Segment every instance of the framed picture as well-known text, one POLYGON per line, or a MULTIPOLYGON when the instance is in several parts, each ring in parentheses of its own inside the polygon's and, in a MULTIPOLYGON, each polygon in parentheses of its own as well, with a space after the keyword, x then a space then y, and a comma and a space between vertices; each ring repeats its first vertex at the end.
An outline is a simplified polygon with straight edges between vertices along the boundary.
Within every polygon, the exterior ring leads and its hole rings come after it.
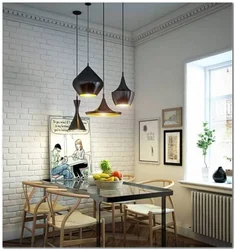
POLYGON ((181 127, 182 125, 182 107, 176 107, 178 108, 174 108, 166 109, 162 110, 162 127, 165 128, 181 127))
POLYGON ((49 116, 49 149, 50 177, 51 181, 57 181, 65 179, 77 179, 89 173, 87 172, 92 172, 91 155, 90 126, 90 122, 89 118, 81 118, 84 125, 86 129, 85 131, 67 131, 70 125, 73 118, 72 116, 49 116))
POLYGON ((173 165, 182 166, 182 130, 165 130, 164 133, 164 165, 173 165))
POLYGON ((139 161, 142 162, 150 163, 159 164, 159 128, 160 128, 159 124, 159 120, 157 117, 156 119, 139 121, 139 161))

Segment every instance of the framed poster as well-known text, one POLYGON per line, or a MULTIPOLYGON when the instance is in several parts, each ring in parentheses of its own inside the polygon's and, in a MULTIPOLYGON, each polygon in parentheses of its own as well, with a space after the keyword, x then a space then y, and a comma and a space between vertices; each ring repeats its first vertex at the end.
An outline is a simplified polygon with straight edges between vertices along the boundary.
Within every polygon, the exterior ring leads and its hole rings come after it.
POLYGON ((162 112, 162 127, 165 128, 182 127, 182 107, 176 107, 178 108, 163 109, 162 112))
POLYGON ((89 118, 81 118, 86 129, 86 131, 68 131, 69 126, 73 118, 72 116, 67 117, 59 116, 49 116, 49 148, 50 178, 51 180, 70 179, 83 178, 88 172, 92 172, 91 155, 90 128, 90 122, 89 118))
POLYGON ((173 165, 182 166, 182 130, 165 130, 164 133, 164 165, 173 165))
POLYGON ((139 121, 139 161, 142 162, 147 162, 152 163, 159 164, 159 120, 157 117, 156 119, 139 121))

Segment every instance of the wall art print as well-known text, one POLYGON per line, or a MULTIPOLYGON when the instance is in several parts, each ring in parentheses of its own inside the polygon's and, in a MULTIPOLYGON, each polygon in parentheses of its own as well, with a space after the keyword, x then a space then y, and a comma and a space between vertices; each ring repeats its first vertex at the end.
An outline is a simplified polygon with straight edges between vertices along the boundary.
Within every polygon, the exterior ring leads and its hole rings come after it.
POLYGON ((87 131, 68 131, 69 126, 73 118, 72 116, 67 117, 59 116, 49 116, 49 149, 50 177, 51 181, 66 179, 72 179, 83 178, 88 172, 92 172, 91 155, 90 128, 90 122, 89 118, 81 118, 87 131))
POLYGON ((164 165, 171 165, 182 166, 182 130, 165 130, 164 133, 164 165))
POLYGON ((159 120, 157 117, 156 119, 139 121, 139 161, 142 162, 159 164, 159 131, 160 127, 159 124, 159 120))
POLYGON ((165 128, 181 127, 182 125, 182 107, 176 107, 178 108, 163 109, 162 112, 162 127, 165 128))

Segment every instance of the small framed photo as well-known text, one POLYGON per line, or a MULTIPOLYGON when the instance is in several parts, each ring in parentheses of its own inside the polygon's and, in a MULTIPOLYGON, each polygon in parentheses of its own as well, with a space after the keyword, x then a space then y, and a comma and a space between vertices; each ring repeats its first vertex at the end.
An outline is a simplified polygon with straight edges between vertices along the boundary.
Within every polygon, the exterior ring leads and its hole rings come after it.
POLYGON ((162 112, 162 127, 165 128, 181 127, 182 125, 182 107, 175 107, 177 108, 163 109, 162 112))
POLYGON ((164 165, 171 165, 182 166, 182 130, 165 130, 164 133, 164 165))
POLYGON ((160 128, 160 123, 158 118, 155 119, 139 121, 139 161, 145 163, 150 163, 159 164, 159 142, 160 138, 159 134, 160 128))

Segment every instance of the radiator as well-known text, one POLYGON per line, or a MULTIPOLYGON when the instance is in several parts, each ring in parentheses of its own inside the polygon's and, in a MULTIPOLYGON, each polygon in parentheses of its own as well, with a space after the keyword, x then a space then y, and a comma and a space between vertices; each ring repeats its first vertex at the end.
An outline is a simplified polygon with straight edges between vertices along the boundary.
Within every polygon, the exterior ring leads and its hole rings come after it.
POLYGON ((200 234, 230 243, 232 243, 233 235, 232 236, 233 226, 232 214, 233 212, 233 206, 232 197, 230 196, 221 195, 210 193, 192 191, 192 219, 193 231, 200 234))

